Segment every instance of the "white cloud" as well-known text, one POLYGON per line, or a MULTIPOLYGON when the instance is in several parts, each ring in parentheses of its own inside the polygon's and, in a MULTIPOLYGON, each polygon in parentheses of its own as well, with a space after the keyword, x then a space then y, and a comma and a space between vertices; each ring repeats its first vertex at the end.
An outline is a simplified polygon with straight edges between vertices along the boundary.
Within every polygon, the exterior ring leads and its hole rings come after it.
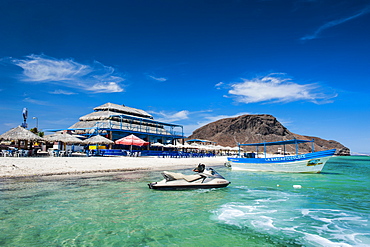
POLYGON ((214 122, 221 119, 229 118, 233 118, 244 115, 250 114, 252 113, 243 112, 238 113, 233 115, 225 115, 209 116, 205 117, 206 121, 202 122, 201 125, 202 126, 203 126, 209 123, 214 122))
MULTIPOLYGON (((184 132, 185 136, 190 136, 195 130, 208 124, 224 118, 232 118, 237 117, 243 115, 250 114, 252 113, 243 112, 242 112, 232 115, 209 115, 211 114, 204 115, 204 114, 192 117, 190 122, 188 125, 187 123, 183 124, 184 132)), ((193 113, 189 113, 189 115, 195 115, 201 112, 191 112, 193 113)), ((203 112, 205 111, 200 111, 203 112)))
POLYGON ((216 89, 221 89, 221 85, 222 86, 225 84, 222 82, 220 82, 215 85, 216 89))
POLYGON ((124 79, 115 72, 114 68, 102 64, 96 61, 91 65, 87 65, 75 62, 73 59, 58 59, 41 55, 30 55, 23 59, 13 59, 12 63, 22 68, 23 70, 23 76, 22 80, 25 81, 43 83, 52 83, 95 93, 111 93, 124 91, 120 84, 124 79))
POLYGON ((160 82, 164 82, 168 80, 167 78, 161 77, 157 77, 149 75, 148 77, 152 79, 160 82))
POLYGON ((237 102, 246 103, 269 102, 288 102, 302 100, 310 101, 315 103, 319 103, 319 100, 323 102, 331 98, 337 95, 330 96, 317 92, 320 87, 316 84, 307 84, 303 85, 295 83, 289 78, 277 77, 281 74, 271 74, 266 76, 252 79, 250 80, 244 78, 242 82, 238 82, 231 85, 232 89, 228 93, 234 96, 237 102))
POLYGON ((39 105, 49 105, 49 103, 47 102, 34 99, 28 97, 24 99, 23 100, 23 101, 29 103, 39 105))
POLYGON ((71 95, 76 94, 76 93, 63 90, 54 90, 56 91, 48 92, 52 94, 56 94, 71 95))
POLYGON ((370 11, 370 6, 366 6, 366 7, 356 14, 353 15, 346 18, 339 19, 328 22, 318 28, 313 34, 304 36, 299 40, 303 40, 301 41, 316 39, 321 32, 327 29, 341 24, 369 13, 370 11))
POLYGON ((158 112, 150 111, 148 112, 152 114, 156 117, 154 117, 157 121, 170 123, 180 121, 179 124, 183 125, 183 129, 185 136, 189 136, 197 129, 205 125, 218 120, 226 118, 232 118, 251 113, 242 112, 232 115, 212 115, 212 111, 208 110, 195 111, 191 112, 187 110, 184 110, 176 112, 168 112, 162 111, 158 112))
POLYGON ((96 93, 109 93, 118 92, 122 92, 123 90, 117 83, 113 82, 100 82, 102 83, 97 83, 92 86, 92 87, 87 90, 92 91, 96 93))
POLYGON ((172 113, 165 112, 163 111, 159 112, 155 112, 151 111, 148 113, 154 114, 159 116, 160 117, 155 119, 158 121, 165 122, 174 122, 187 119, 190 117, 188 117, 190 113, 190 112, 186 110, 183 110, 178 112, 172 113))

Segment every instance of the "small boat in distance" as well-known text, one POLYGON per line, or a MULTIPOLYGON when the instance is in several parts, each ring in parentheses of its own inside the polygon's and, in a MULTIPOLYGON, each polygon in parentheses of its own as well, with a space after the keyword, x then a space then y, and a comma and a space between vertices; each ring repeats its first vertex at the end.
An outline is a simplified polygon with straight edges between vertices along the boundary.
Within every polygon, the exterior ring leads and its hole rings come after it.
POLYGON ((228 161, 225 165, 232 168, 232 170, 259 171, 284 172, 297 173, 320 173, 326 163, 335 153, 336 149, 314 152, 314 147, 313 142, 315 141, 293 139, 293 140, 270 142, 247 144, 238 144, 239 148, 239 152, 238 157, 234 158, 232 157, 228 157, 228 161), (258 147, 264 146, 264 157, 261 158, 254 153, 244 153, 242 158, 241 151, 241 146, 257 146, 257 155, 258 155, 258 147), (283 155, 267 157, 266 150, 266 146, 272 146, 274 145, 284 145, 284 150, 283 155), (298 143, 307 143, 312 141, 312 153, 298 154, 298 143), (296 155, 285 156, 285 144, 296 144, 296 155))

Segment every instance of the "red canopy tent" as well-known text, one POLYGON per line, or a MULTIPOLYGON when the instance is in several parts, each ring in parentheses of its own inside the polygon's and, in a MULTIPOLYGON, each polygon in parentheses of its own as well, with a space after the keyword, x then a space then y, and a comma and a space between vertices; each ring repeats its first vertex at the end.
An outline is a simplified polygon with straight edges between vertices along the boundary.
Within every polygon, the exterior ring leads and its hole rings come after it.
POLYGON ((131 150, 133 145, 136 146, 144 146, 149 145, 149 142, 147 142, 132 134, 130 135, 125 137, 117 140, 115 142, 116 144, 129 145, 131 146, 131 150))

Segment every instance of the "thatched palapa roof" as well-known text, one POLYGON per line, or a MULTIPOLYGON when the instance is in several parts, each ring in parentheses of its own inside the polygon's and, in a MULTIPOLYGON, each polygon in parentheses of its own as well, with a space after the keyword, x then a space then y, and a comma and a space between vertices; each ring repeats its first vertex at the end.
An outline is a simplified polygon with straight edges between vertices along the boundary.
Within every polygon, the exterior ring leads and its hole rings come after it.
POLYGON ((24 128, 20 126, 17 127, 12 129, 1 135, 0 136, 0 140, 5 140, 24 141, 41 141, 45 140, 41 137, 24 128))
POLYGON ((112 115, 117 115, 117 112, 113 112, 113 111, 108 110, 106 111, 99 111, 93 112, 84 116, 80 117, 79 120, 82 121, 102 120, 106 120, 112 115))
MULTIPOLYGON (((97 122, 95 121, 80 121, 76 123, 69 127, 69 129, 82 129, 80 130, 76 130, 77 133, 82 133, 94 132, 97 127, 99 127, 100 128, 126 130, 144 130, 144 128, 138 124, 132 123, 128 123, 111 120, 100 120, 97 126, 97 122), (86 130, 81 130, 84 129, 86 130)), ((145 127, 145 131, 149 133, 155 133, 160 134, 167 135, 170 133, 165 129, 146 125, 145 127)))
POLYGON ((115 104, 111 103, 107 103, 100 106, 94 108, 94 112, 88 114, 79 118, 79 122, 77 122, 68 128, 72 130, 77 134, 90 133, 94 133, 98 129, 122 130, 143 132, 156 134, 163 135, 170 135, 170 132, 166 129, 162 123, 154 121, 152 116, 143 110, 133 108, 122 105, 115 104))
POLYGON ((97 136, 94 136, 90 138, 83 141, 83 143, 88 144, 111 144, 115 143, 111 140, 100 135, 95 135, 97 136))
POLYGON ((124 114, 132 115, 135 116, 140 117, 153 119, 153 116, 143 110, 116 104, 111 103, 107 103, 100 106, 94 108, 94 111, 110 111, 114 112, 114 114, 118 115, 119 113, 124 114))
POLYGON ((72 144, 82 143, 82 140, 78 139, 78 138, 66 133, 62 134, 58 133, 59 134, 54 134, 45 136, 45 139, 50 142, 61 142, 65 143, 72 144))

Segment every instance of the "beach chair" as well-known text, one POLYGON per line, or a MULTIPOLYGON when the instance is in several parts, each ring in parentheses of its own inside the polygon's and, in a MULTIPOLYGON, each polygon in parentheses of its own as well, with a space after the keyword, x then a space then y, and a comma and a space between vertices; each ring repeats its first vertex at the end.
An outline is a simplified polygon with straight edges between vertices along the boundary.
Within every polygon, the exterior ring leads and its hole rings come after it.
POLYGON ((18 157, 28 157, 29 155, 29 150, 20 150, 18 155, 20 156, 18 157))
POLYGON ((58 157, 59 155, 59 150, 53 150, 53 155, 54 157, 58 157))
POLYGON ((21 154, 22 150, 11 150, 10 153, 11 156, 14 157, 18 157, 23 156, 21 154))
POLYGON ((3 157, 9 157, 10 155, 9 151, 7 150, 2 150, 2 153, 3 157))

